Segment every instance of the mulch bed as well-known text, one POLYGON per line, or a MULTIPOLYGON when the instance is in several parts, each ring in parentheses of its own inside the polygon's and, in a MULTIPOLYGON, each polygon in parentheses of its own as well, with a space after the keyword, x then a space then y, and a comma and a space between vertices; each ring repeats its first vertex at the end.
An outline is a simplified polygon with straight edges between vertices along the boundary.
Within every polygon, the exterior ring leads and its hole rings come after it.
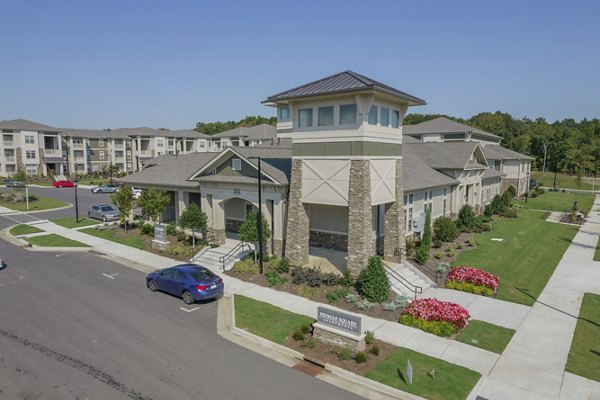
POLYGON ((359 375, 363 375, 380 364, 384 360, 396 349, 396 346, 390 344, 376 339, 373 344, 367 345, 363 353, 367 356, 367 360, 362 363, 358 363, 353 359, 345 360, 341 360, 338 355, 343 347, 336 346, 316 340, 313 348, 302 346, 302 342, 296 341, 289 335, 285 342, 285 346, 304 354, 306 356, 318 360, 323 363, 328 363, 339 367, 359 375), (370 352, 374 345, 379 346, 379 354, 375 355, 370 352))

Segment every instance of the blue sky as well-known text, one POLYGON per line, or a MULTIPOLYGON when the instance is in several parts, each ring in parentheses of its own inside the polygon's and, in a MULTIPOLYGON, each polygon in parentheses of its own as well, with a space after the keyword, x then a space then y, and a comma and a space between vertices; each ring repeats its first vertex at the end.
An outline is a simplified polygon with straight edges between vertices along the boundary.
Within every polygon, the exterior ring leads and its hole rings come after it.
POLYGON ((143 126, 177 129, 193 128, 198 121, 237 120, 249 115, 275 116, 274 110, 260 104, 268 95, 349 69, 427 100, 428 106, 411 108, 411 112, 447 114, 467 118, 482 111, 503 111, 517 117, 543 117, 550 121, 566 118, 600 118, 600 1, 563 1, 351 1, 138 1, 130 0, 74 1, 2 0, 0 14, 3 22, 0 37, 0 119, 25 118, 57 127, 94 129, 143 126))

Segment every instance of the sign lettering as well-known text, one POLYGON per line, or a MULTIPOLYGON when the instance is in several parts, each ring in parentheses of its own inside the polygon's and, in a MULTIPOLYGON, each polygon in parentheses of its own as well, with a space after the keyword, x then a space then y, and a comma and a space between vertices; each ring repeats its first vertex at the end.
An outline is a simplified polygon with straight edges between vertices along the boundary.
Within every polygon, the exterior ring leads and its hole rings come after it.
POLYGON ((329 325, 334 327, 357 335, 361 335, 361 318, 353 315, 347 314, 334 310, 328 309, 324 307, 318 307, 318 316, 317 318, 319 322, 329 325))

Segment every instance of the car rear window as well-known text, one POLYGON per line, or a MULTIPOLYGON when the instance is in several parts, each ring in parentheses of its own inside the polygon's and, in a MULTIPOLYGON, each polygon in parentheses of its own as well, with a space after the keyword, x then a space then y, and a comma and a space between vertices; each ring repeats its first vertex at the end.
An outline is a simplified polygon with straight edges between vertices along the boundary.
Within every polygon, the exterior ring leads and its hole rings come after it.
POLYGON ((207 270, 196 270, 190 273, 190 274, 192 278, 196 281, 201 281, 213 278, 215 276, 211 271, 207 270))

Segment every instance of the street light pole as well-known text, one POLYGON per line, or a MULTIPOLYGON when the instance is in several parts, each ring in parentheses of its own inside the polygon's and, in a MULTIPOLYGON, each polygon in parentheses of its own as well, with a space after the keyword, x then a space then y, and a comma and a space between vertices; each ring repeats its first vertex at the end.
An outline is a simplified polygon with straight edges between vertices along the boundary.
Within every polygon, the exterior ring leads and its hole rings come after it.
POLYGON ((109 164, 110 182, 111 186, 113 182, 113 171, 112 160, 112 156, 113 155, 109 154, 109 164))
POLYGON ((258 160, 258 215, 257 222, 259 245, 259 251, 258 255, 259 263, 259 274, 263 274, 263 242, 262 219, 262 205, 261 172, 261 159, 259 155, 258 160))
POLYGON ((76 219, 76 223, 79 223, 79 219, 78 204, 77 187, 77 185, 74 186, 75 196, 75 203, 76 219))

